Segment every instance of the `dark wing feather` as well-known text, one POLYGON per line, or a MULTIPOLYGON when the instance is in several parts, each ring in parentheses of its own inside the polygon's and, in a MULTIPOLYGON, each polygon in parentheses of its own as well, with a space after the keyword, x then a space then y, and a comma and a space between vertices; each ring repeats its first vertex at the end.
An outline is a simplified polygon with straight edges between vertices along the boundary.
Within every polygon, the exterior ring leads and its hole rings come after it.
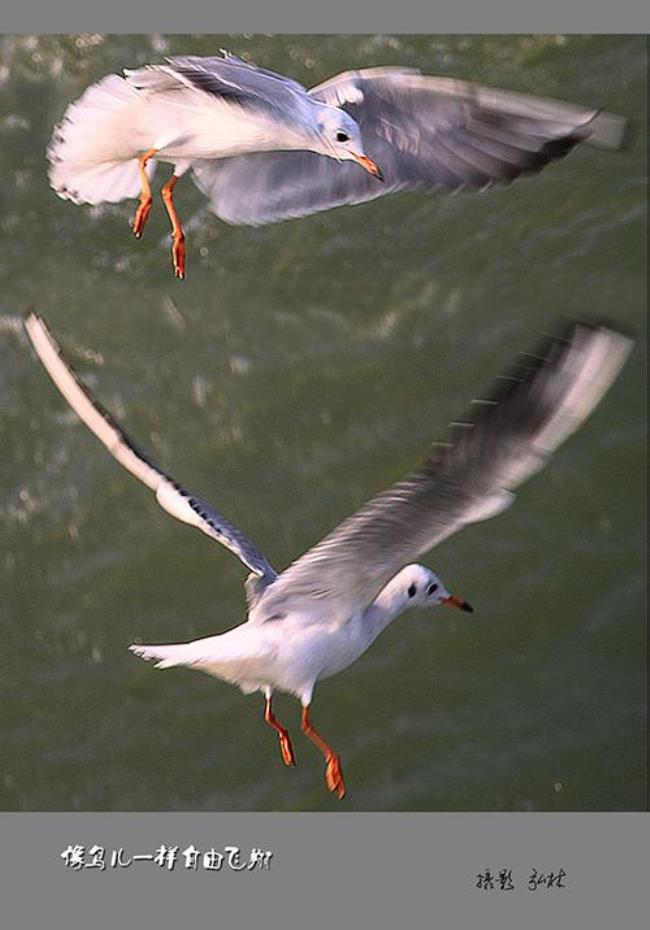
POLYGON ((513 490, 543 465, 550 454, 586 419, 614 380, 630 350, 631 340, 610 328, 575 324, 565 339, 555 339, 543 349, 539 360, 529 368, 507 378, 500 393, 477 408, 479 415, 457 429, 450 443, 438 446, 416 471, 374 498, 283 572, 268 590, 263 602, 266 613, 288 598, 325 599, 328 620, 340 623, 369 604, 385 584, 405 564, 425 552, 462 527, 500 512, 513 500, 513 490))
POLYGON ((151 93, 167 93, 190 88, 226 102, 281 120, 286 119, 288 114, 298 112, 309 107, 309 99, 305 88, 293 80, 256 66, 225 52, 223 57, 179 56, 168 58, 165 65, 148 65, 137 69, 124 71, 130 84, 151 93))

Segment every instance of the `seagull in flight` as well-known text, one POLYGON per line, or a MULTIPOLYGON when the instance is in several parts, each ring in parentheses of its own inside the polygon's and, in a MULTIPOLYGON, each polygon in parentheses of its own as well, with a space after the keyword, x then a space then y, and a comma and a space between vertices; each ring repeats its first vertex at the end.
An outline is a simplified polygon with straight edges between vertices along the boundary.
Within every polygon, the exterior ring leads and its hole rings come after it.
POLYGON ((186 255, 184 234, 172 195, 179 178, 189 170, 215 213, 228 223, 258 225, 368 201, 394 191, 416 189, 448 191, 477 190, 537 172, 584 141, 612 149, 621 145, 624 119, 595 109, 484 87, 451 78, 424 76, 416 68, 378 67, 344 72, 308 90, 291 78, 269 71, 224 51, 220 57, 181 56, 104 77, 68 107, 60 123, 55 127, 48 149, 50 184, 59 196, 78 204, 113 203, 140 196, 132 227, 136 238, 142 235, 152 204, 151 180, 158 160, 174 166, 160 193, 171 223, 173 268, 178 279, 185 277, 186 255))
POLYGON ((273 714, 272 695, 277 690, 293 695, 302 703, 301 730, 324 754, 326 787, 341 799, 347 793, 339 755, 312 724, 310 708, 316 681, 340 672, 357 660, 392 621, 407 609, 443 605, 473 612, 466 600, 450 592, 435 571, 411 561, 466 525, 499 514, 514 500, 513 489, 542 467, 551 453, 588 417, 615 379, 633 345, 628 337, 608 325, 572 324, 563 337, 548 340, 538 355, 526 357, 527 365, 508 375, 492 397, 474 405, 475 417, 456 427, 448 442, 436 444, 419 467, 365 504, 279 574, 252 541, 199 496, 185 489, 142 452, 79 380, 43 319, 32 311, 25 321, 26 331, 37 356, 73 410, 122 466, 152 490, 164 510, 230 549, 249 571, 245 586, 249 619, 227 632, 187 643, 129 646, 132 652, 162 669, 185 665, 239 686, 244 693, 261 692, 264 697, 264 720, 277 734, 284 764, 295 765, 295 754, 288 730, 273 714))

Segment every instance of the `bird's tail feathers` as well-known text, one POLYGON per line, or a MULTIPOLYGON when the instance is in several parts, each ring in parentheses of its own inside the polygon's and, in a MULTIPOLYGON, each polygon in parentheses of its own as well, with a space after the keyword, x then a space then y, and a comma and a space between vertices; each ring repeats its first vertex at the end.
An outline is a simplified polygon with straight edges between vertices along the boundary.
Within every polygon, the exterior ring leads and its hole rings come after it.
MULTIPOLYGON (((137 130, 132 132, 132 115, 136 112, 140 102, 138 91, 119 75, 111 74, 89 87, 80 98, 69 106, 61 121, 54 129, 47 153, 49 164, 49 180, 52 187, 60 197, 79 203, 117 202, 138 195, 141 188, 137 155, 147 147, 139 146, 137 130)), ((152 159, 146 167, 150 177, 156 167, 152 159)))
POLYGON ((131 652, 145 660, 156 660, 155 668, 168 668, 186 664, 186 644, 166 645, 155 646, 134 644, 129 647, 131 652))
POLYGON ((200 670, 226 681, 237 684, 245 691, 255 690, 257 686, 251 687, 245 683, 250 680, 257 681, 260 675, 260 670, 268 667, 275 657, 276 651, 275 646, 262 638, 260 643, 259 629, 251 631, 249 624, 244 624, 232 631, 187 643, 164 645, 146 645, 134 644, 129 647, 134 654, 146 660, 155 661, 155 667, 161 669, 184 666, 200 670))

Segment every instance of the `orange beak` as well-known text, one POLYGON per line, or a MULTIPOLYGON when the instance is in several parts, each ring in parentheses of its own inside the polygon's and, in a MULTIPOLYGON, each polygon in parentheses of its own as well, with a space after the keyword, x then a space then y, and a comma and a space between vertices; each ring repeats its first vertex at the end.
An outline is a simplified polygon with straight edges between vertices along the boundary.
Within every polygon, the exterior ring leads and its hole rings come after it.
POLYGON ((467 601, 460 597, 452 595, 441 601, 442 604, 455 607, 469 613, 473 613, 473 609, 467 601))
POLYGON ((365 155, 353 153, 355 160, 369 173, 380 181, 384 182, 384 178, 382 172, 374 161, 365 155))

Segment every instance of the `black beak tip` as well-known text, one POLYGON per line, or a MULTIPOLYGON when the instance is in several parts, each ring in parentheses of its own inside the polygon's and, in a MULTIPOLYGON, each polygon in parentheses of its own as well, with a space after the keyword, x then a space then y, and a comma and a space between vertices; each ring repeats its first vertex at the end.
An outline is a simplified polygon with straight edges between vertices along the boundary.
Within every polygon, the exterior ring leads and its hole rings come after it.
POLYGON ((474 609, 469 603, 465 602, 462 605, 461 609, 466 612, 470 613, 474 613, 474 609))
POLYGON ((378 169, 376 174, 375 176, 379 181, 383 183, 385 180, 384 176, 380 169, 378 169))

